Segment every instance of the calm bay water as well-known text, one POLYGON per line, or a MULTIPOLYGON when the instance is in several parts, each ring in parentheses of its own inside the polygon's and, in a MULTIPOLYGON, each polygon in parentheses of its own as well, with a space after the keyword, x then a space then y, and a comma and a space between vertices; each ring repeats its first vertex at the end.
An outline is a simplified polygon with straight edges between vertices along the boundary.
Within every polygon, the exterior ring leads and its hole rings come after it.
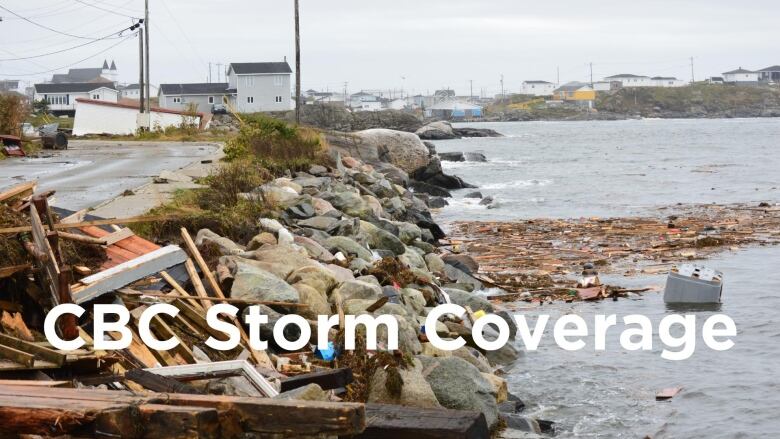
MULTIPOLYGON (((619 322, 627 314, 646 314, 654 323, 653 351, 624 352, 619 346, 620 324, 608 332, 606 352, 594 352, 593 337, 586 337, 587 347, 579 352, 566 352, 556 346, 549 326, 538 351, 526 353, 508 377, 511 391, 529 403, 529 414, 558 422, 559 437, 566 438, 709 438, 780 438, 780 379, 776 370, 780 360, 780 247, 759 247, 724 253, 704 263, 725 272, 724 304, 718 309, 669 309, 663 302, 661 293, 646 293, 641 297, 614 302, 558 304, 537 308, 524 303, 515 304, 515 311, 532 317, 542 312, 551 314, 551 322, 564 313, 581 314, 592 330, 594 314, 617 314, 619 322), (697 316, 697 348, 691 359, 675 362, 662 359, 657 325, 666 314, 685 313, 697 316), (719 312, 729 315, 738 326, 735 348, 725 352, 715 352, 704 346, 699 329, 708 316, 719 312), (670 402, 655 402, 656 390, 682 385, 684 391, 670 402)), ((509 137, 490 139, 470 139, 436 142, 438 151, 484 152, 488 163, 445 163, 446 170, 480 186, 481 193, 495 197, 500 207, 490 210, 462 197, 466 191, 457 191, 450 207, 443 209, 438 218, 444 222, 456 220, 509 220, 537 217, 660 215, 655 208, 679 203, 780 201, 780 119, 738 119, 732 120, 654 120, 599 122, 544 122, 473 124, 468 125, 493 128, 509 137)), ((663 285, 664 276, 603 278, 606 282, 627 286, 663 285)))

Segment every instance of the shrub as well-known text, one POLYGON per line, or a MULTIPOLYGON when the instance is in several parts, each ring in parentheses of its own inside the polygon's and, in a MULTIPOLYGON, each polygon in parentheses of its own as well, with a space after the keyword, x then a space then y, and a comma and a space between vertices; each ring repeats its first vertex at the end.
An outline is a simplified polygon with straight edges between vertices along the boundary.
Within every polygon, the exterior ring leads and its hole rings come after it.
POLYGON ((226 160, 235 160, 249 157, 274 173, 279 173, 289 169, 293 171, 305 169, 316 161, 323 149, 323 144, 318 132, 312 129, 290 125, 283 121, 259 114, 241 115, 243 123, 237 136, 227 142, 225 149, 226 160))
POLYGON ((19 96, 7 94, 0 94, 0 134, 20 135, 20 127, 29 114, 29 109, 23 99, 19 96))

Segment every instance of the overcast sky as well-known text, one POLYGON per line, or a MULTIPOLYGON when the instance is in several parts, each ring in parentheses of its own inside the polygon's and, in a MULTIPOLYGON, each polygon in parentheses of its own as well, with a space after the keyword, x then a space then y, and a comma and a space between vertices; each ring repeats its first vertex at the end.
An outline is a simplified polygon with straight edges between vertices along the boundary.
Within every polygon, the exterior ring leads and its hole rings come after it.
MULTIPOLYGON (((563 0, 533 1, 511 0, 301 0, 303 88, 341 90, 348 81, 350 93, 363 89, 402 89, 417 93, 448 86, 467 95, 471 79, 475 92, 498 93, 502 73, 506 90, 517 90, 522 80, 537 79, 555 82, 558 67, 561 81, 589 80, 589 62, 593 62, 594 79, 618 73, 691 77, 689 57, 693 56, 697 80, 736 68, 758 69, 780 63, 780 0, 742 2, 719 0, 563 0)), ((205 82, 211 60, 213 82, 217 82, 217 63, 290 60, 294 59, 293 0, 151 0, 152 82, 205 82)), ((33 74, 18 78, 35 82, 51 75, 36 73, 67 66, 104 50, 108 50, 76 65, 82 67, 100 67, 104 58, 117 60, 121 82, 138 82, 137 39, 109 39, 55 55, 27 60, 7 60, 70 48, 91 41, 55 33, 0 10, 0 79, 17 74, 33 74)), ((130 25, 129 17, 141 14, 144 0, 0 0, 0 5, 43 26, 81 37, 100 37, 130 25)))

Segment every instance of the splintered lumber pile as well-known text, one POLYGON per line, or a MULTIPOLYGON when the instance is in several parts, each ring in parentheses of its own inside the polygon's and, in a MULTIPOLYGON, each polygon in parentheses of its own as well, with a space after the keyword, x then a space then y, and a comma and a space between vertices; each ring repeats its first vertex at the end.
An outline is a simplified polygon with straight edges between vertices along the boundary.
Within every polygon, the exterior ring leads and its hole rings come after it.
POLYGON ((667 273, 673 262, 706 257, 723 249, 756 244, 775 244, 780 242, 780 209, 768 206, 759 208, 737 204, 733 205, 706 205, 676 206, 674 210, 662 209, 662 217, 551 219, 547 218, 507 222, 458 222, 453 224, 450 245, 452 252, 469 253, 479 264, 480 279, 512 291, 539 290, 539 294, 546 296, 566 295, 575 285, 586 263, 591 263, 599 273, 621 273, 629 275, 639 271, 651 274, 667 273))
POLYGON ((441 438, 456 439, 479 439, 491 437, 485 417, 481 412, 452 410, 430 409, 380 404, 366 404, 365 409, 368 421, 365 431, 355 438, 388 439, 404 438, 427 439, 437 439, 441 438))
POLYGON ((325 434, 346 436, 361 433, 366 428, 366 412, 363 404, 281 400, 261 398, 166 393, 154 394, 138 394, 130 392, 89 389, 43 388, 36 386, 6 385, 0 384, 0 419, 4 433, 53 435, 68 434, 100 434, 104 437, 140 438, 144 437, 191 438, 228 438, 243 437, 244 433, 275 434, 295 436, 325 434))

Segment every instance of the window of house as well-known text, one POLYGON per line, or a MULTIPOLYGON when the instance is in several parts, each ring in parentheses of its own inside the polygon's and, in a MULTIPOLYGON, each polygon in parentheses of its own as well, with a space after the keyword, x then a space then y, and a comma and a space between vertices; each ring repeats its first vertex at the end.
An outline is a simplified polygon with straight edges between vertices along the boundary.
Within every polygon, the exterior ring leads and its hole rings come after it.
POLYGON ((283 97, 281 96, 276 96, 275 98, 275 102, 278 103, 282 103, 283 101, 283 97))
POLYGON ((173 97, 173 102, 176 103, 181 103, 181 97, 173 97))
POLYGON ((92 97, 93 100, 98 100, 100 99, 100 95, 98 94, 93 94, 92 97))
POLYGON ((250 76, 246 76, 245 79, 245 85, 249 87, 253 87, 254 85, 254 77, 250 76))
POLYGON ((274 86, 283 86, 284 84, 284 76, 282 75, 275 75, 274 78, 274 86))
POLYGON ((248 96, 247 99, 247 103, 254 103, 254 97, 250 96, 248 96))
POLYGON ((208 103, 210 104, 214 104, 214 98, 213 96, 209 96, 208 99, 208 103))

